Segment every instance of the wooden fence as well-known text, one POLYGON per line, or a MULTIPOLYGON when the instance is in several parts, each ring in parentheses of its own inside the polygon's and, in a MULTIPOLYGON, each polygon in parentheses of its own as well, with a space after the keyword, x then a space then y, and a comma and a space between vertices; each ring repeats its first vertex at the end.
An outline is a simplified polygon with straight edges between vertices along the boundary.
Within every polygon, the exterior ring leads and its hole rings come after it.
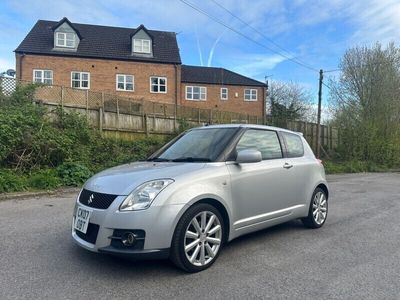
MULTIPOLYGON (((51 110, 57 107, 61 107, 67 111, 74 111, 86 116, 91 125, 101 131, 105 136, 126 139, 133 139, 140 135, 170 135, 175 133, 179 130, 182 123, 191 127, 207 124, 241 123, 252 124, 264 124, 273 125, 273 121, 267 116, 264 120, 261 116, 209 109, 195 108, 167 103, 161 103, 142 98, 124 97, 114 94, 56 86, 48 86, 40 85, 35 91, 34 97, 35 101, 51 110)), ((315 151, 317 144, 316 132, 317 124, 295 120, 286 122, 286 128, 294 131, 301 132, 315 151)), ((337 128, 321 125, 321 146, 326 150, 332 150, 338 145, 338 133, 337 128)), ((3 93, 9 95, 15 88, 17 84, 14 78, 0 78, 0 87, 3 93)))

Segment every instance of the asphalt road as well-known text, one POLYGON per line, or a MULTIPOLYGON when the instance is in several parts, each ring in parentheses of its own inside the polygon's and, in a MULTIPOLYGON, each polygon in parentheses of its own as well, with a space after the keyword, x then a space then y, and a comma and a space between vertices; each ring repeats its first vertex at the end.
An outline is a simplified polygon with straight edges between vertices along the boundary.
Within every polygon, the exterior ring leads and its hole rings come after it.
POLYGON ((101 299, 124 298, 135 299, 176 298, 211 298, 252 299, 258 298, 325 299, 400 299, 400 174, 387 174, 341 175, 329 177, 331 194, 328 220, 323 228, 316 230, 305 229, 298 220, 240 238, 227 245, 216 263, 208 270, 195 274, 185 274, 166 261, 134 262, 89 252, 76 246, 70 236, 70 222, 75 195, 70 194, 32 199, 0 201, 0 299, 101 299))

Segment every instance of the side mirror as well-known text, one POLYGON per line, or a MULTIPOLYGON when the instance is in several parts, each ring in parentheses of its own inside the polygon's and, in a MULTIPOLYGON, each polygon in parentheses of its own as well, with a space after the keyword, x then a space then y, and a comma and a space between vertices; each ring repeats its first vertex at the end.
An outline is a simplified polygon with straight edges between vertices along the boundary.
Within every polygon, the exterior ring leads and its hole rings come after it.
POLYGON ((261 152, 255 149, 246 149, 239 151, 237 154, 236 163, 252 163, 259 162, 263 159, 262 158, 261 152))

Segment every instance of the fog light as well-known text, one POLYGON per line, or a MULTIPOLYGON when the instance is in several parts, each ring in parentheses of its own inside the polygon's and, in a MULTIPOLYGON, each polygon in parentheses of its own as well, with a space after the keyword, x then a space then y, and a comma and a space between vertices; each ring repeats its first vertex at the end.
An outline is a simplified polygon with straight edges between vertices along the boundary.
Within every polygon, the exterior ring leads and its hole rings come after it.
POLYGON ((124 233, 121 240, 124 246, 133 246, 136 241, 136 235, 134 233, 130 232, 125 232, 127 233, 124 233))

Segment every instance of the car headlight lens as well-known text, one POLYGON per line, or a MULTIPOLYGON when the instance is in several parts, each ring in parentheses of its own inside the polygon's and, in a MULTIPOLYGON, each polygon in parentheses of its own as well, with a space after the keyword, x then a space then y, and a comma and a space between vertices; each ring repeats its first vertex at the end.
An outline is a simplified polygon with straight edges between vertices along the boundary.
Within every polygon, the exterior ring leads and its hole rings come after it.
POLYGON ((170 184, 175 181, 171 179, 160 179, 158 180, 151 181, 143 184, 138 187, 129 194, 123 202, 120 207, 120 211, 127 211, 140 210, 148 208, 159 193, 170 184))

